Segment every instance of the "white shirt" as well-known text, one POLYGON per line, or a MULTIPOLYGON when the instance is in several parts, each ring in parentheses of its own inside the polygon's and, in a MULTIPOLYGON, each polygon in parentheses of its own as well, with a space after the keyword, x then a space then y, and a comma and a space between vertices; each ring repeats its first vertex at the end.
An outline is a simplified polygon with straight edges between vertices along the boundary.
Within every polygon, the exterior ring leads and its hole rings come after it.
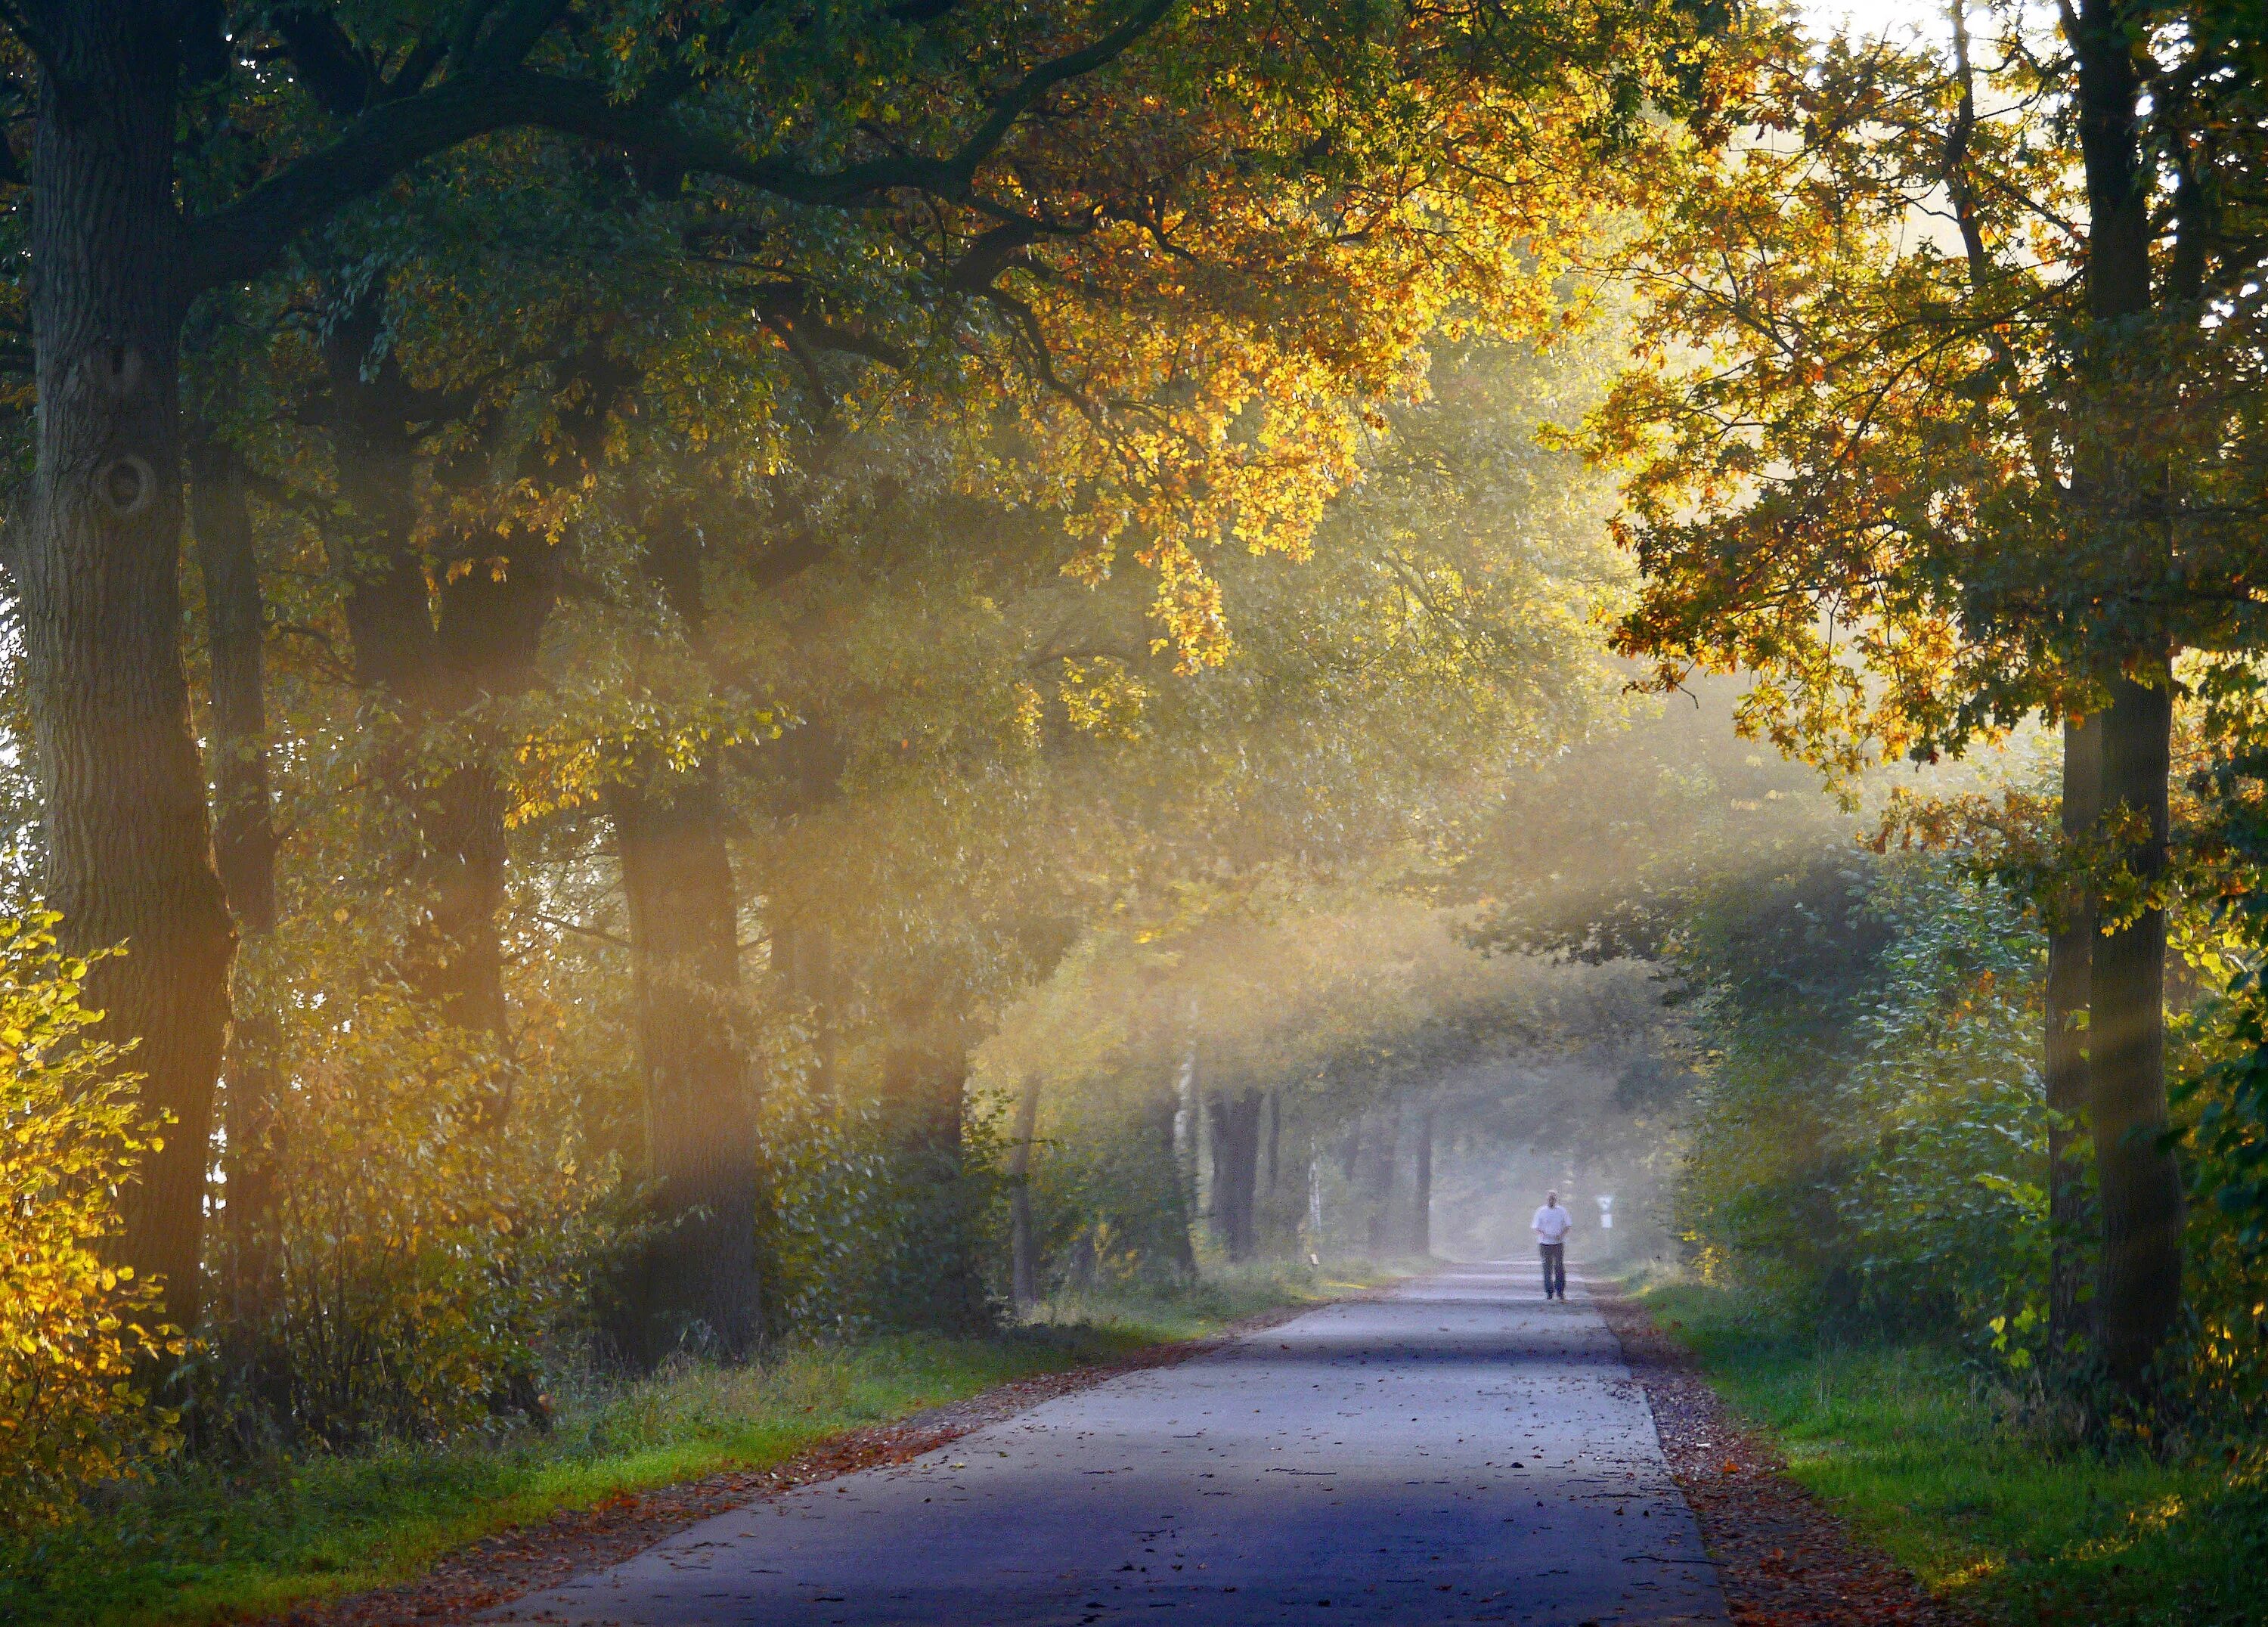
POLYGON ((1555 1204, 1548 1204, 1536 1210, 1532 1226, 1543 1242, 1555 1244, 1563 1242, 1572 1226, 1572 1214, 1564 1207, 1555 1204))

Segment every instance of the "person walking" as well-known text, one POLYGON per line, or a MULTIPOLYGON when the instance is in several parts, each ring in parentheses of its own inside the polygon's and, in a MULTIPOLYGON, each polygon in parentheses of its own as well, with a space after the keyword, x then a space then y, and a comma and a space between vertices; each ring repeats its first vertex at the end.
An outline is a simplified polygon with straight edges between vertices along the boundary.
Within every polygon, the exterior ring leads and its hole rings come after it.
POLYGON ((1539 1242, 1546 1299, 1565 1299, 1565 1240, 1573 1224, 1571 1213, 1560 1204, 1557 1190, 1548 1193, 1545 1204, 1536 1211, 1532 1226, 1539 1242))

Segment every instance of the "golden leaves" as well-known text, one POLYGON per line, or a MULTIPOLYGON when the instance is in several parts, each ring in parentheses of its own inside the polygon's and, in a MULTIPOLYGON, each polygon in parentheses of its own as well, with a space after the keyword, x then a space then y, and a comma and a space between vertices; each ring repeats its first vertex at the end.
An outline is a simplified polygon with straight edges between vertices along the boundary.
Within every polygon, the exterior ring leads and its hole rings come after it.
POLYGON ((178 1331, 153 1321, 158 1288, 104 1257, 119 1226, 117 1192, 156 1140, 115 1047, 78 1037, 96 1018, 79 1003, 87 961, 59 953, 53 937, 54 915, 0 921, 0 1032, 8 1042, 0 1064, 0 1525, 37 1524, 69 1516, 84 1484, 130 1474, 177 1444, 176 1413, 151 1407, 130 1377, 140 1361, 183 1348, 178 1331))

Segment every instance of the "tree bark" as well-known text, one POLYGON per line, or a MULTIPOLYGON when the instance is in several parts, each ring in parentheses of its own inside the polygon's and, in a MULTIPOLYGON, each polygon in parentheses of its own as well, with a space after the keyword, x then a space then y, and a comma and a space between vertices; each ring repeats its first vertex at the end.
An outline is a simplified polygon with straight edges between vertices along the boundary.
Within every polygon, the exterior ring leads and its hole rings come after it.
POLYGON ((734 887, 711 775, 698 769, 667 784, 615 787, 607 803, 617 838, 630 928, 636 1021, 644 1081, 648 1174, 657 1184, 664 1233, 651 1248, 643 1293, 652 1353, 688 1346, 737 1358, 754 1348, 762 1326, 755 1236, 758 1174, 754 1093, 739 1035, 740 983, 734 887))
MULTIPOLYGON (((210 732, 214 807, 213 853, 227 903, 248 962, 272 941, 276 924, 276 845, 269 767, 263 662, 264 611, 241 458, 232 446, 199 436, 189 444, 192 527, 205 595, 212 720, 210 732)), ((267 1313, 272 1288, 276 1160, 280 1085, 276 1067, 277 1018, 239 978, 225 1060, 225 1218, 228 1240, 225 1277, 229 1318, 240 1329, 256 1325, 267 1313)))
MULTIPOLYGON (((330 418, 340 487, 357 524, 340 552, 358 678, 394 696, 412 729, 465 717, 483 702, 523 694, 534 681, 541 638, 557 595, 558 561, 549 537, 526 525, 493 529, 482 521, 441 543, 430 560, 416 541, 418 429, 442 409, 405 378, 392 350, 379 350, 385 330, 383 297, 373 292, 343 312, 325 345, 330 418)), ((453 1022, 508 1042, 501 920, 507 875, 505 795, 490 758, 503 746, 477 729, 470 754, 437 774, 420 774, 413 753, 384 754, 378 777, 414 818, 428 927, 409 972, 413 983, 448 1009, 453 1022)), ((630 380, 609 365, 591 363, 585 391, 556 438, 530 456, 521 473, 538 486, 577 477, 600 456, 603 422, 630 380)), ((470 492, 486 479, 492 449, 482 437, 434 472, 438 486, 470 492)))
POLYGON ((1015 1308, 1021 1314, 1037 1302, 1037 1247, 1030 1190, 1033 1151, 1042 1087, 1038 1075, 1027 1075, 1020 1095, 1015 1137, 1010 1153, 1009 1167, 1012 1238, 1012 1295, 1015 1308))
MULTIPOLYGON (((2049 1276, 2049 1333, 2051 1348, 2058 1359, 2091 1342, 2088 1281, 2089 1212, 2084 1131, 2090 1096, 2087 1021, 2095 912, 2084 887, 2076 887, 2066 902, 2066 919, 2050 940, 2046 992, 2045 1099, 2048 1110, 2049 1276)), ((2068 719, 2064 731, 2061 826, 2066 838, 2076 840, 2094 831, 2101 814, 2101 718, 2068 719)))
MULTIPOLYGON (((423 982, 460 1026, 507 1041, 509 1029, 501 931, 508 857, 505 827, 507 799, 493 762, 507 743, 490 728, 475 725, 470 754, 420 791, 418 804, 428 875, 433 946, 423 982)), ((548 538, 517 526, 504 536, 484 529, 458 539, 434 563, 443 580, 433 644, 441 681, 443 716, 462 717, 484 703, 519 696, 534 683, 542 634, 557 598, 557 552, 548 538)))
MULTIPOLYGON (((2097 1314, 2104 1363, 2114 1380, 2131 1392, 2144 1387, 2151 1363, 2173 1328, 2180 1307, 2183 1263, 2183 1193, 2178 1167, 2161 1140, 2168 1124, 2163 998, 2166 917, 2154 907, 2094 942, 2092 958, 2089 1041, 2090 1116, 2102 1207, 2103 1243, 2097 1314)), ((2146 884, 2156 882, 2165 870, 2172 702, 2170 673, 2161 666, 2154 688, 2123 676, 2114 681, 2102 743, 2103 802, 2143 814, 2148 833, 2130 852, 2129 862, 2146 884)))
MULTIPOLYGON (((383 300, 372 294, 343 312, 325 342, 328 412, 337 481, 350 521, 335 545, 357 678, 399 707, 402 729, 411 733, 463 711, 480 696, 482 682, 511 678, 509 655, 532 650, 528 634, 506 651, 510 629, 495 627, 492 600, 524 595, 525 584, 460 585, 445 592, 446 646, 425 559, 416 540, 418 397, 391 350, 379 351, 385 330, 383 300)), ((406 738, 379 747, 375 777, 389 804, 409 815, 386 839, 414 854, 429 917, 405 973, 412 985, 447 1007, 452 1021, 502 1036, 507 1027, 497 919, 504 895, 505 851, 502 795, 484 762, 465 762, 428 781, 418 770, 419 754, 406 738)))
POLYGON ((43 75, 31 158, 31 312, 39 404, 34 478, 10 541, 47 827, 48 902, 63 914, 62 940, 75 952, 124 946, 125 954, 98 961, 90 980, 89 1004, 107 1013, 100 1034, 134 1042, 144 1107, 172 1120, 122 1200, 122 1261, 164 1286, 166 1316, 186 1329, 197 1319, 210 1114, 225 1034, 232 935, 210 850, 205 777, 191 727, 180 644, 179 559, 182 516, 179 406, 181 247, 173 189, 177 51, 165 9, 78 4, 49 8, 50 45, 70 82, 43 75))
MULTIPOLYGON (((2138 1395, 2180 1308, 2183 1202, 2177 1166, 2158 1142, 2166 1123, 2163 989, 2166 923, 2163 909, 2153 908, 2093 941, 2089 980, 2090 1123, 2099 1180, 2104 1238, 2096 1320, 2105 1366, 2121 1388, 2138 1395)), ((2082 0, 2068 17, 2078 72, 2078 126, 2088 203, 2087 290, 2092 328, 2086 365, 2117 394, 2131 326, 2153 310, 2149 179, 2139 130, 2143 85, 2130 33, 2134 14, 2124 0, 2082 0)), ((2110 700, 2101 739, 2102 805, 2143 814, 2146 831, 2126 854, 2131 867, 2148 884, 2164 873, 2173 689, 2167 648, 2146 626, 2132 630, 2124 659, 2107 680, 2110 700)), ((2127 448, 2081 435, 2073 488, 2080 518, 2099 528, 2089 542, 2126 549, 2128 583, 2143 604, 2169 563, 2142 517, 2142 496, 2153 472, 2133 467, 2127 448)))
POLYGON ((1414 1173, 1410 1228, 1411 1252, 1421 1259, 1432 1254, 1431 1206, 1436 1110, 1430 1103, 1418 1113, 1414 1149, 1414 1173))
MULTIPOLYGON (((392 349, 379 351, 385 330, 383 300, 369 294, 340 313, 323 341, 327 410, 337 487, 346 510, 328 537, 344 589, 343 605, 357 682, 389 694, 414 719, 438 706, 435 629, 425 563, 416 543, 417 439, 412 422, 419 416, 414 394, 392 349)), ((406 806, 407 790, 394 785, 406 806)))
POLYGON ((1231 1095, 1215 1093, 1210 1099, 1213 1174, 1211 1211, 1215 1233, 1233 1263, 1250 1260, 1256 1252, 1256 1206, 1263 1102, 1260 1092, 1248 1088, 1231 1095))
POLYGON ((1401 1239, 1393 1202, 1399 1162, 1399 1106, 1375 1115, 1373 1133, 1366 1138, 1366 1166, 1365 1172, 1368 1248, 1372 1257, 1381 1257, 1394 1250, 1401 1239))
MULTIPOLYGON (((651 1344, 666 1350, 683 1345, 687 1330, 728 1357, 744 1354, 761 1337, 762 1285, 755 1233, 762 1194, 756 1083, 742 1034, 744 989, 739 942, 740 894, 731 859, 727 809, 718 766, 706 760, 681 773, 652 768, 608 791, 630 917, 636 1018, 644 1084, 649 1174, 657 1182, 665 1233, 650 1254, 641 1294, 651 1344)), ((707 619, 697 534, 675 512, 662 512, 648 524, 644 561, 648 577, 688 643, 706 656, 707 619)), ((534 615, 526 637, 540 635, 541 615, 534 615)))

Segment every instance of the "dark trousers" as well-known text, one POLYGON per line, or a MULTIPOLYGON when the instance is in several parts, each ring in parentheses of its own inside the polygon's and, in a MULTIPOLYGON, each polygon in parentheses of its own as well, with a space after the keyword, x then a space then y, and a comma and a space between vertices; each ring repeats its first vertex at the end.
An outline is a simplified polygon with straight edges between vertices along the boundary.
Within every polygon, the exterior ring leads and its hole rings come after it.
POLYGON ((1541 1243, 1539 1247, 1542 1259, 1543 1283, 1547 1297, 1565 1298, 1565 1277, 1564 1260, 1565 1243, 1541 1243))

